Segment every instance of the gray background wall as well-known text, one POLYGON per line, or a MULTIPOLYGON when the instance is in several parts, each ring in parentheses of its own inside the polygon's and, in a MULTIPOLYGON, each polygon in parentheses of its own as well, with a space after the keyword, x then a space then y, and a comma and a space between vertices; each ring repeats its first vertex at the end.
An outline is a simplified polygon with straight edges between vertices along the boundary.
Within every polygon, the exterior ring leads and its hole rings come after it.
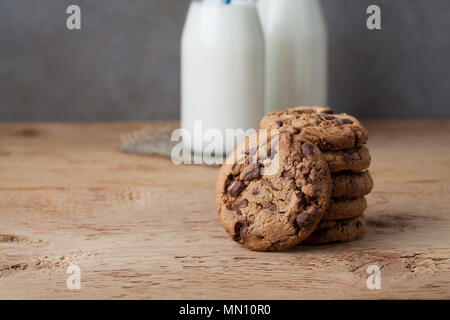
MULTIPOLYGON (((189 0, 183 0, 0 0, 0 121, 85 121, 178 119, 179 115, 179 43, 189 0), (82 10, 82 31, 68 31, 65 26, 66 11, 68 4, 79 4, 82 10)), ((363 117, 450 117, 450 0, 322 0, 330 34, 330 106, 363 117), (371 4, 379 4, 382 10, 382 31, 370 31, 365 27, 366 9, 371 4)))

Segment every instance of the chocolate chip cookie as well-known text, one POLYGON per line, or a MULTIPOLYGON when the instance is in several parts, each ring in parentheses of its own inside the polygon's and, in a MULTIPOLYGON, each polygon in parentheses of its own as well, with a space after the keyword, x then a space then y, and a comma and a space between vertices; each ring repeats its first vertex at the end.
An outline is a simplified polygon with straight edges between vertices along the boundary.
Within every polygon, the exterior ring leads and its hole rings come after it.
POLYGON ((368 194, 372 191, 373 187, 373 181, 369 171, 361 172, 357 172, 345 171, 345 172, 332 173, 332 198, 352 198, 361 197, 368 194))
POLYGON ((365 170, 370 167, 371 159, 370 154, 368 149, 364 146, 360 146, 360 147, 352 149, 348 149, 336 151, 331 151, 323 152, 323 154, 330 167, 331 172, 348 171, 361 171, 365 170))
POLYGON ((339 150, 356 148, 367 142, 368 138, 368 132, 360 122, 355 118, 344 113, 340 114, 335 114, 331 108, 325 107, 298 107, 269 113, 261 120, 260 128, 269 130, 272 129, 286 130, 291 133, 299 136, 303 139, 314 143, 322 150, 339 150))
POLYGON ((330 207, 323 216, 322 221, 338 220, 351 218, 361 216, 367 208, 367 200, 363 197, 352 199, 332 199, 331 204, 330 202, 330 207))
POLYGON ((263 134, 257 134, 248 138, 229 156, 219 172, 216 187, 216 206, 220 222, 233 240, 252 250, 265 251, 275 251, 284 250, 294 246, 308 237, 316 228, 329 205, 331 189, 331 180, 329 168, 320 150, 313 144, 285 131, 277 135, 264 138, 263 134))
POLYGON ((302 244, 324 244, 336 242, 346 242, 355 240, 361 238, 364 234, 366 230, 366 222, 364 216, 360 216, 358 217, 349 219, 332 221, 324 221, 320 223, 316 231, 307 239, 302 242, 302 244))

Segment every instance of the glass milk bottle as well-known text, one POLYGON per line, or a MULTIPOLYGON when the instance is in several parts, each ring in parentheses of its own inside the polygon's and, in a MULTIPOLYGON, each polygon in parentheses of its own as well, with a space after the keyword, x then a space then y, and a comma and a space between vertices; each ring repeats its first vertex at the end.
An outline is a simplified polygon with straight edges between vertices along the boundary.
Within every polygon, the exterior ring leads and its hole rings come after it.
POLYGON ((265 106, 266 112, 303 105, 327 105, 327 100, 328 81, 327 44, 328 39, 326 26, 321 6, 318 0, 258 0, 258 8, 265 36, 266 56, 266 85, 265 106))
MULTIPOLYGON (((216 128, 225 139, 227 129, 241 129, 245 131, 252 128, 258 128, 259 122, 264 113, 264 42, 262 30, 254 1, 248 0, 206 0, 202 1, 192 1, 186 20, 182 38, 181 100, 181 116, 182 128, 189 132, 192 139, 186 139, 183 135, 183 143, 186 148, 201 154, 204 147, 212 145, 197 133, 216 128)), ((227 139, 222 153, 230 153, 235 147, 235 140, 227 139)), ((241 134, 236 141, 242 140, 246 137, 241 134)))

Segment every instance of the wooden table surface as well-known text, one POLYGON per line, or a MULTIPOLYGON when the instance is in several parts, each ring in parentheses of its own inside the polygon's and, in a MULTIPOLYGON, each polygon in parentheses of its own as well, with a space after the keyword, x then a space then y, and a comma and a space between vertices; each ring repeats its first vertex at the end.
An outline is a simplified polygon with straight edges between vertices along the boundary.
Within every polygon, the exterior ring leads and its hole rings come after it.
POLYGON ((367 299, 450 298, 450 120, 364 121, 370 133, 369 147, 373 158, 371 170, 375 183, 374 191, 368 196, 368 233, 362 240, 350 243, 319 246, 300 246, 288 252, 274 253, 251 252, 231 241, 218 222, 215 210, 215 181, 218 169, 192 165, 176 166, 165 158, 124 154, 118 151, 121 134, 137 130, 150 123, 78 124, 0 124, 0 298, 77 299, 107 298, 184 299, 303 299, 358 298, 367 299), (67 266, 77 264, 81 271, 81 290, 69 290, 66 286, 67 266), (370 264, 381 267, 381 290, 367 289, 367 268, 370 264))

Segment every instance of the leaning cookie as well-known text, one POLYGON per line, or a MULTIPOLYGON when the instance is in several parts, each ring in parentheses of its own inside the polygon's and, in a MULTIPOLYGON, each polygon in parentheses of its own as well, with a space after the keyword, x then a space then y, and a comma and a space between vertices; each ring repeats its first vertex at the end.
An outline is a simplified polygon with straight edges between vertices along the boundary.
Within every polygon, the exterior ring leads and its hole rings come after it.
POLYGON ((364 196, 368 194, 372 191, 374 185, 373 180, 369 172, 370 171, 361 172, 357 172, 345 171, 347 172, 332 173, 332 198, 355 198, 364 196))
POLYGON ((257 134, 247 139, 229 156, 219 172, 216 187, 216 205, 219 219, 225 230, 229 233, 233 240, 252 250, 265 251, 275 251, 284 250, 296 245, 308 237, 316 228, 329 205, 331 189, 331 179, 328 166, 319 149, 311 143, 295 137, 287 132, 282 132, 278 135, 263 140, 262 135, 257 134))
POLYGON ((361 147, 350 149, 341 150, 335 151, 328 151, 323 153, 325 158, 328 163, 330 167, 331 172, 348 171, 363 171, 370 167, 371 159, 369 150, 364 146, 359 146, 361 147))
POLYGON ((309 244, 314 245, 331 243, 338 242, 345 242, 357 240, 363 236, 366 230, 366 222, 364 216, 360 216, 358 217, 344 220, 330 221, 324 221, 320 223, 316 231, 307 239, 302 242, 302 244, 309 244))
POLYGON ((331 204, 330 202, 330 207, 323 216, 322 221, 327 221, 347 219, 356 217, 360 216, 364 213, 367 208, 367 200, 363 197, 358 198, 350 199, 332 199, 331 204))
POLYGON ((355 118, 344 113, 340 114, 334 114, 331 108, 325 107, 305 107, 303 106, 269 113, 260 121, 260 128, 268 130, 273 129, 284 130, 297 135, 304 139, 312 142, 318 146, 321 150, 338 150, 356 148, 367 142, 368 138, 368 132, 360 122, 355 118))

